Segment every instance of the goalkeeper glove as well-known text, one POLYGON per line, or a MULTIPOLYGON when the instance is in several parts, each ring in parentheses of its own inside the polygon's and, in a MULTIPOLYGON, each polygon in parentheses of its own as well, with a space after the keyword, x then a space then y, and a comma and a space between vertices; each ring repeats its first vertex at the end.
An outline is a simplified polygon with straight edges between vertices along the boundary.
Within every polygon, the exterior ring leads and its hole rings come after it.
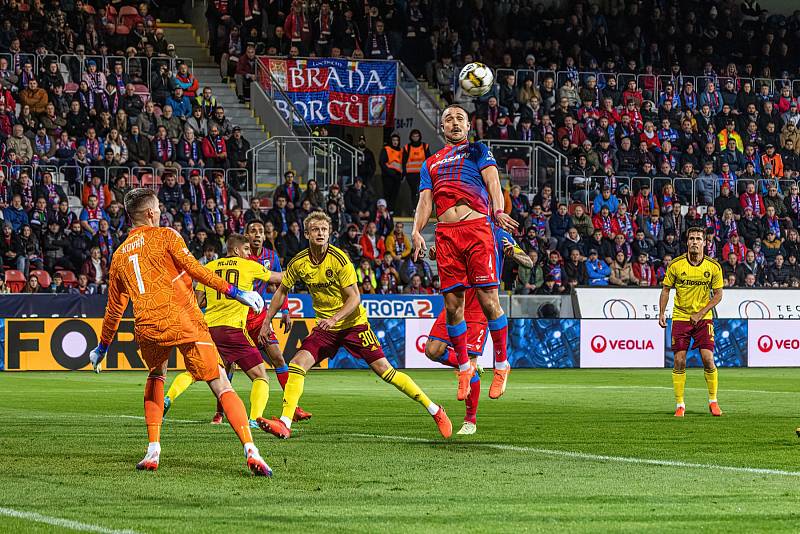
POLYGON ((109 346, 101 342, 100 342, 97 347, 90 352, 90 361, 92 365, 93 369, 95 373, 100 373, 102 369, 102 362, 106 355, 109 346))
POLYGON ((256 314, 260 314, 264 307, 264 301, 259 293, 252 291, 243 291, 235 286, 231 285, 227 293, 228 296, 253 309, 256 314))

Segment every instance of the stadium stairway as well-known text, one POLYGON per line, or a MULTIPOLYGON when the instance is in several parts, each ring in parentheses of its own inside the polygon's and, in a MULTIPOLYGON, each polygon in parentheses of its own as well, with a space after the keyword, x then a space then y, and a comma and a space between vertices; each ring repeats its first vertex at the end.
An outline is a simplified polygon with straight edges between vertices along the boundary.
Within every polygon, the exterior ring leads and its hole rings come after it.
POLYGON ((233 124, 241 127, 243 136, 254 146, 269 137, 265 129, 248 104, 239 103, 235 90, 235 84, 222 83, 220 76, 219 66, 215 64, 206 47, 201 41, 196 30, 190 24, 162 24, 165 30, 165 35, 169 43, 174 43, 179 57, 193 60, 193 75, 198 79, 200 90, 207 86, 211 88, 219 104, 224 107, 226 115, 233 124))

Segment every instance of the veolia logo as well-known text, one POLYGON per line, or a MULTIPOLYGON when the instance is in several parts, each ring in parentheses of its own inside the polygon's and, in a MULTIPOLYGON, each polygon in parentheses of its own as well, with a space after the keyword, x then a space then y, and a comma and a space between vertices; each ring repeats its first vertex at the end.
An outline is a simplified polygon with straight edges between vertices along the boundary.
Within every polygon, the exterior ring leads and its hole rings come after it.
POLYGON ((590 347, 594 353, 601 353, 609 348, 612 350, 652 350, 656 347, 651 339, 627 339, 623 338, 615 339, 608 339, 602 335, 595 335, 590 342, 590 347))

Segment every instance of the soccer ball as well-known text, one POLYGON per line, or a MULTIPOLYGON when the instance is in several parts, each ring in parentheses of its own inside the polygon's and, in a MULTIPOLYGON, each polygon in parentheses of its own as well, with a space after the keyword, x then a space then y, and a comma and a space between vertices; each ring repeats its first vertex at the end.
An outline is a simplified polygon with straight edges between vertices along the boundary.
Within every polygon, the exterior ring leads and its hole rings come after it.
POLYGON ((494 80, 494 75, 491 69, 484 64, 477 62, 473 62, 464 66, 459 75, 459 84, 463 91, 469 95, 475 97, 483 96, 491 90, 494 80))

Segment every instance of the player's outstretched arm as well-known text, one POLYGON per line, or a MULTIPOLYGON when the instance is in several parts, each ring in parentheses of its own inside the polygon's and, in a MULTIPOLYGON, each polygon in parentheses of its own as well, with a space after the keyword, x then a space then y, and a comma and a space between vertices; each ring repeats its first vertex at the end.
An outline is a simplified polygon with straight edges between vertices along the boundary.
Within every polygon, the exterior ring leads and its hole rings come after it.
POLYGON ((431 189, 425 189, 420 191, 418 204, 415 212, 414 223, 412 234, 412 246, 414 250, 413 260, 416 262, 421 253, 424 256, 426 248, 426 244, 424 239, 421 234, 428 222, 432 213, 433 204, 432 203, 432 193, 431 189))
POLYGON ((242 291, 200 264, 189 251, 180 235, 170 228, 167 233, 169 241, 168 251, 178 267, 185 271, 192 279, 207 287, 210 287, 252 308, 256 313, 260 313, 263 309, 264 304, 263 299, 259 294, 253 291, 242 291))
POLYGON ((511 232, 518 227, 518 222, 504 212, 504 199, 501 184, 500 186, 499 174, 496 166, 490 165, 482 169, 481 174, 488 191, 491 202, 494 219, 497 224, 504 230, 511 232))
POLYGON ((98 373, 102 371, 102 362, 111 343, 115 335, 122 317, 129 301, 129 296, 125 293, 123 284, 119 276, 119 269, 112 263, 111 274, 109 278, 108 293, 108 299, 102 327, 100 342, 97 347, 90 352, 90 361, 95 372, 98 373))

